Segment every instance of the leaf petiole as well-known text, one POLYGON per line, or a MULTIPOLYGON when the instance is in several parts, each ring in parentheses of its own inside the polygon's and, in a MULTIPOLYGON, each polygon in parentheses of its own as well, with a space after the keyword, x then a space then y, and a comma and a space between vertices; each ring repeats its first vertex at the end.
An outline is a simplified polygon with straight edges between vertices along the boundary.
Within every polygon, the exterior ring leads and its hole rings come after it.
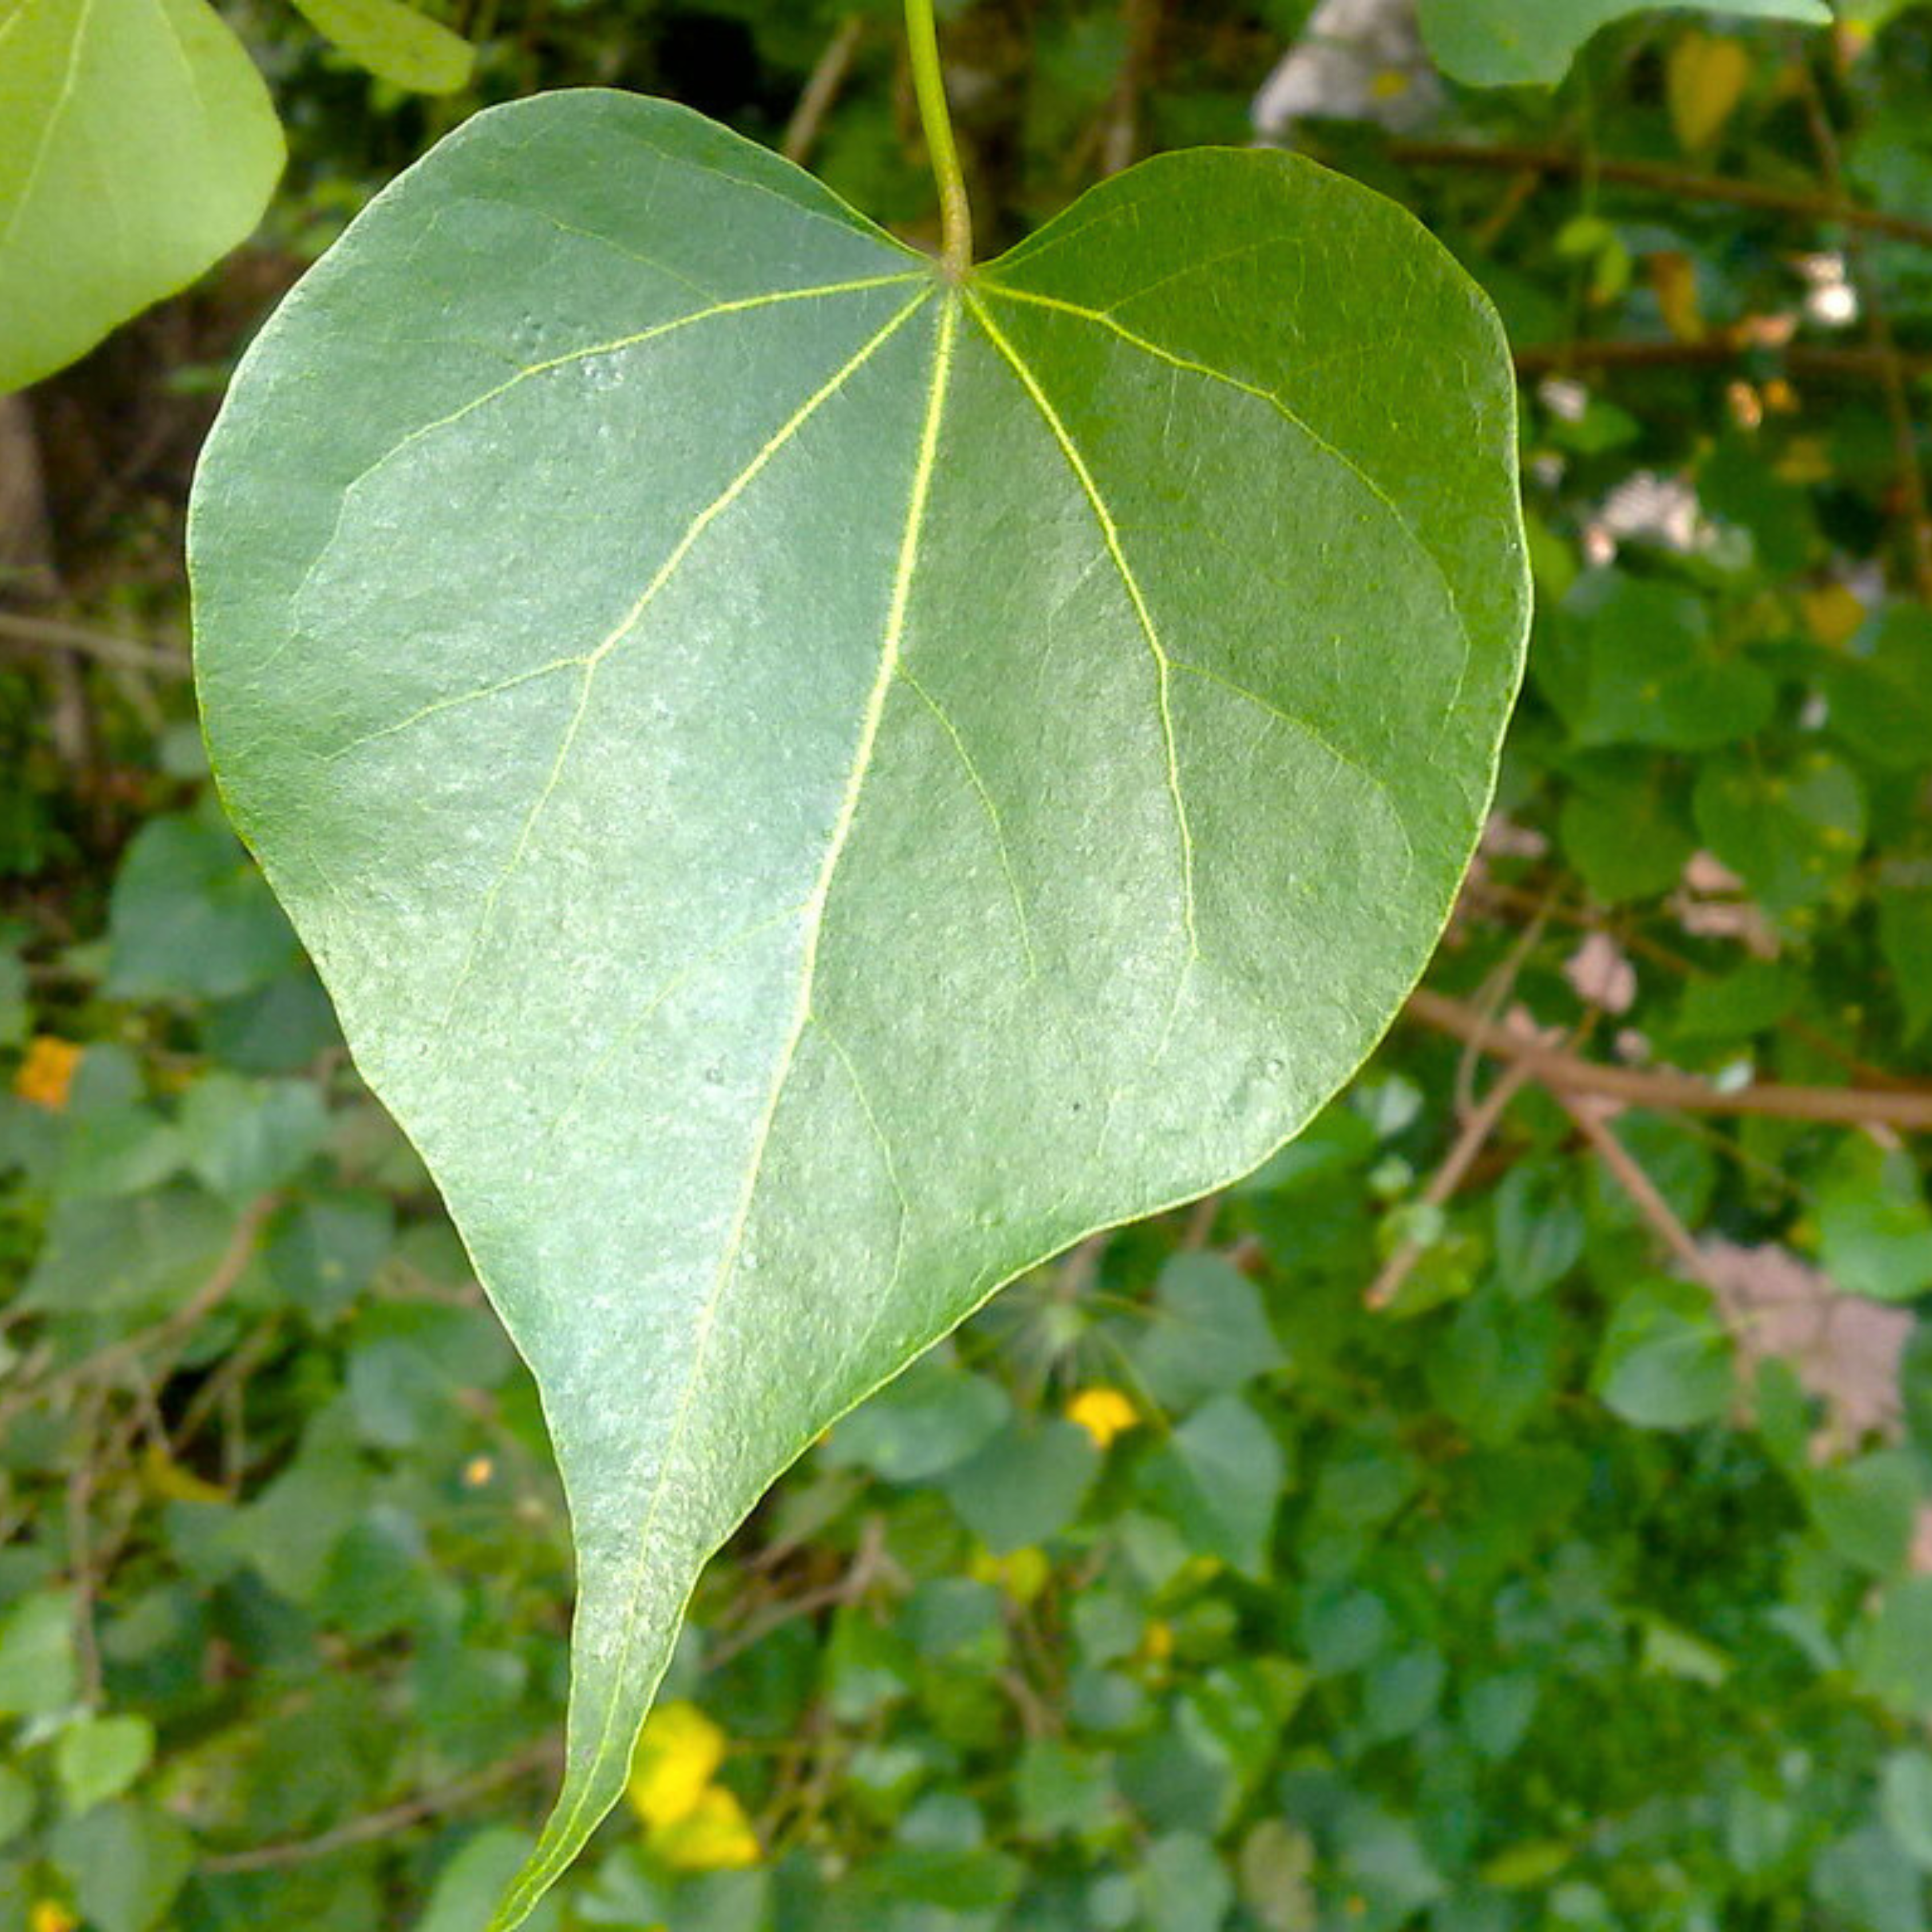
POLYGON ((948 276, 956 280, 965 276, 972 265, 973 245, 970 206, 950 121, 932 0, 907 0, 905 10, 910 54, 922 123, 940 200, 942 220, 942 264, 948 276))

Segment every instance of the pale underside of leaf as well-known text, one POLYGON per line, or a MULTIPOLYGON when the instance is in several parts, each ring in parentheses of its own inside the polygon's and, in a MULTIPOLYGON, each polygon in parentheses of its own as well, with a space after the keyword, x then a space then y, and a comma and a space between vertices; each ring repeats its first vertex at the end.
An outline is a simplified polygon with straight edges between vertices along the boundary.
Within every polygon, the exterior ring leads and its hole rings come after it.
POLYGON ((503 1318, 536 1371, 572 1505, 580 1574, 567 1774, 556 1814, 496 1922, 518 1923, 610 1806, 701 1562, 807 1443, 1012 1276, 1095 1228, 1178 1203, 1249 1169, 1310 1115, 1371 1046, 1426 959, 1479 826, 1520 663, 1525 593, 1513 487, 1513 393, 1492 317, 1436 246, 1388 205, 1282 156, 1203 154, 1136 170, 958 290, 794 169, 664 104, 588 94, 485 115, 378 202, 250 352, 199 478, 192 528, 199 676, 224 793, 330 983, 358 1062, 425 1154, 503 1318), (353 388, 368 402, 350 418, 310 401, 353 388), (488 259, 521 272, 471 285, 466 265, 488 259))

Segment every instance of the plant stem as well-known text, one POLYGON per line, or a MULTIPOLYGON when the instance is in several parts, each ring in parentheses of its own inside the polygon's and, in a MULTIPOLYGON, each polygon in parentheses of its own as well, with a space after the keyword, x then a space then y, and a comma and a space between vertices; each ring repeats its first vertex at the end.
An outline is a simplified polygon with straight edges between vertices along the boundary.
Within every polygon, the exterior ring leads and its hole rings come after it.
POLYGON ((972 265, 972 236, 970 207, 951 125, 934 16, 932 0, 906 0, 905 12, 911 64, 922 123, 940 200, 942 218, 942 263, 948 275, 956 280, 964 276, 972 265))

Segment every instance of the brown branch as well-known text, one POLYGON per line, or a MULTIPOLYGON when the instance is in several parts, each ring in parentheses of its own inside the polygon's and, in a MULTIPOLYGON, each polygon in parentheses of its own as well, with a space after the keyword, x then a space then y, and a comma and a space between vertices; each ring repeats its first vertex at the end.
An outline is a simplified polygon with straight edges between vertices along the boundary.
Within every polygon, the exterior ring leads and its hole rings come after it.
POLYGON ((1717 1295, 1718 1286, 1696 1244, 1642 1167, 1621 1143, 1605 1122, 1584 1099, 1557 1090, 1556 1098, 1642 1215, 1690 1275, 1717 1295))
MULTIPOLYGON (((1425 1204, 1440 1208, 1447 1203, 1491 1136, 1505 1108, 1522 1088, 1534 1077, 1534 1069, 1520 1061, 1508 1067, 1481 1102, 1470 1112, 1448 1154, 1425 1190, 1422 1198, 1425 1204)), ((1426 1251, 1425 1244, 1412 1239, 1403 1241, 1393 1251, 1363 1298, 1364 1306, 1372 1312, 1382 1311, 1393 1304, 1406 1280, 1426 1251)))
POLYGON ((781 151, 786 158, 802 166, 809 158, 827 116, 840 93, 865 31, 864 17, 855 14, 845 16, 823 50, 808 77, 784 134, 781 151))
POLYGON ((770 1606, 762 1613, 750 1616, 742 1628, 722 1639, 705 1654, 701 1667, 706 1672, 717 1669, 788 1623, 831 1609, 853 1605, 862 1600, 875 1584, 900 1574, 885 1550, 885 1521, 876 1513, 865 1519, 859 1546, 844 1574, 830 1584, 770 1606))
POLYGON ((186 653, 105 634, 62 620, 28 616, 17 613, 0 611, 0 638, 34 648, 57 652, 73 652, 121 668, 145 671, 178 680, 190 676, 190 662, 186 653))
POLYGON ((180 1343, 238 1286, 253 1258, 262 1226, 277 1204, 276 1196, 264 1196, 253 1203, 240 1215, 228 1242, 206 1280, 185 1302, 161 1321, 40 1380, 22 1382, 0 1406, 0 1424, 28 1405, 85 1383, 102 1382, 154 1351, 180 1343))
POLYGON ((1202 1250, 1209 1244, 1226 1196, 1220 1192, 1214 1192, 1201 1198, 1190 1212, 1181 1245, 1188 1250, 1202 1250))
POLYGON ((217 1263, 199 1289, 160 1322, 87 1358, 70 1372, 75 1377, 100 1378, 153 1349, 184 1340, 238 1286, 253 1257, 261 1228, 278 1204, 276 1196, 265 1194, 242 1211, 217 1263))
POLYGON ((1136 159, 1142 140, 1141 103, 1154 63, 1162 22, 1160 0, 1124 0, 1122 8, 1126 51, 1100 137, 1100 172, 1107 176, 1124 171, 1136 159))
POLYGON ((98 1582, 106 1566, 99 1561, 92 1535, 92 1510, 98 1473, 92 1439, 100 1414, 98 1397, 89 1408, 83 1432, 89 1445, 70 1474, 65 1494, 69 1570, 74 1586, 73 1628, 82 1700, 90 1706, 99 1703, 103 1690, 103 1670, 95 1621, 98 1582))
POLYGON ((1855 1086, 1840 1088, 1756 1083, 1726 1092, 1692 1075, 1606 1065, 1582 1059, 1491 1023, 1460 1000, 1425 988, 1412 994, 1404 1010, 1408 1018, 1505 1060, 1526 1064, 1534 1078, 1558 1095, 1592 1095, 1637 1107, 1732 1116, 1755 1116, 1852 1126, 1886 1126, 1903 1132, 1932 1132, 1932 1092, 1922 1088, 1879 1090, 1855 1086))
POLYGON ((563 1760, 561 1744, 554 1738, 528 1748, 471 1776, 351 1821, 312 1838, 274 1844, 242 1852, 211 1856, 201 1860, 199 1869, 211 1874, 232 1874, 281 1868, 320 1859, 359 1844, 386 1838, 415 1823, 464 1805, 472 1799, 539 1770, 554 1770, 563 1760))
POLYGON ((1774 350, 1726 334, 1696 343, 1624 340, 1585 340, 1518 347, 1514 358, 1518 374, 1527 376, 1589 370, 1644 371, 1676 369, 1721 369, 1750 357, 1770 356, 1793 377, 1805 380, 1887 382, 1894 373, 1911 380, 1932 376, 1932 355, 1897 352, 1888 358, 1874 348, 1797 344, 1774 350))
POLYGON ((1854 204, 1841 198, 1781 189, 1758 182, 1700 175, 1647 162, 1600 157, 1560 149, 1435 141, 1399 140, 1388 144, 1389 158, 1408 166, 1588 176, 1599 181, 1640 188, 1674 199, 1727 203, 1813 221, 1838 223, 1932 248, 1932 222, 1854 204))

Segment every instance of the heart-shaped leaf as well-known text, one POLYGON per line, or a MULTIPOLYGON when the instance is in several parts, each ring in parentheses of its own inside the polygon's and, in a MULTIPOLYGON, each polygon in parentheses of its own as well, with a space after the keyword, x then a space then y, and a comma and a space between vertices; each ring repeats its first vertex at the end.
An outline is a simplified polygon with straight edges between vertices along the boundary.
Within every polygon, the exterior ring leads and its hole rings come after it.
POLYGON ((576 1523, 580 1579, 567 1775, 557 1811, 498 1922, 516 1924, 612 1803, 695 1574, 774 1477, 832 1420, 1019 1272, 1094 1229, 1181 1202, 1250 1170, 1308 1118, 1375 1043, 1432 949, 1480 824, 1521 662, 1526 607, 1509 363, 1486 302, 1411 218, 1363 189, 1282 153, 1204 152, 1155 160, 1108 182, 1000 262, 955 281, 776 157, 665 103, 586 92, 481 115, 377 200, 268 326, 239 374, 200 474, 191 526, 202 700, 224 795, 328 982, 358 1063, 429 1161, 499 1310, 537 1373, 576 1523))
POLYGON ((244 238, 259 220, 283 165, 283 137, 265 87, 239 42, 203 0, 0 0, 0 392, 25 386, 80 356, 119 322, 192 280, 244 238))

